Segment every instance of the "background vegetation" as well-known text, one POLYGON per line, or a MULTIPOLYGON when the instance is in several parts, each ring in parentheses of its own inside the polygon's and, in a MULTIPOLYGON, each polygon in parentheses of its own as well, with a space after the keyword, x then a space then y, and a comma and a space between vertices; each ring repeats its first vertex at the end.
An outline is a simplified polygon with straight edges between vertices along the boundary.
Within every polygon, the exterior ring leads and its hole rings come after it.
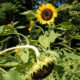
MULTIPOLYGON (((80 78, 80 0, 36 0, 38 1, 34 0, 0 0, 0 51, 1 51, 8 48, 21 45, 25 45, 29 44, 37 47, 40 52, 42 56, 42 58, 45 54, 46 56, 53 55, 53 59, 54 57, 57 59, 57 63, 55 63, 55 66, 51 74, 47 77, 40 80, 79 80, 80 78), (55 22, 50 25, 42 25, 38 22, 37 21, 35 14, 36 9, 43 3, 51 3, 56 7, 58 12, 58 16, 55 20, 55 22), (30 21, 33 20, 33 24, 34 23, 31 31, 28 30, 30 25, 30 21)), ((28 71, 30 70, 33 65, 33 63, 36 63, 36 57, 34 53, 34 51, 27 49, 18 49, 16 53, 15 50, 9 52, 3 53, 5 54, 0 55, 0 80, 29 80, 26 76, 28 75, 28 71)))

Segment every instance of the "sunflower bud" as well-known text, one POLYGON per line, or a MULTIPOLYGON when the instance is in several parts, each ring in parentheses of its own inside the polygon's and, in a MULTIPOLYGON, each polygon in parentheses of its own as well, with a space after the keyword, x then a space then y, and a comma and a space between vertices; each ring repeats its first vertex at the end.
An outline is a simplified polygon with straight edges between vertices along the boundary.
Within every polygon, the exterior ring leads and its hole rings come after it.
POLYGON ((11 27, 12 25, 13 24, 8 24, 8 27, 11 27))
POLYGON ((19 55, 19 52, 16 48, 15 51, 16 55, 19 55))
POLYGON ((33 26, 33 21, 31 19, 30 24, 30 25, 28 29, 30 31, 31 31, 33 26))

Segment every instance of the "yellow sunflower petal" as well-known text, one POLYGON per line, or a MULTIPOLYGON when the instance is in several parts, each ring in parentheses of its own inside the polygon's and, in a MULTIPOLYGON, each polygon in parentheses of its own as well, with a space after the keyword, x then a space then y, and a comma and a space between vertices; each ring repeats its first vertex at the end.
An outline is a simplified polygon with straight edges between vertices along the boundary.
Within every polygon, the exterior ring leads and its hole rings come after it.
POLYGON ((45 9, 46 5, 44 4, 43 4, 39 7, 39 11, 40 9, 41 11, 45 9))
POLYGON ((42 24, 46 24, 48 22, 44 21, 43 20, 42 24))
POLYGON ((56 17, 57 17, 58 14, 56 13, 55 12, 53 16, 56 17))
POLYGON ((47 7, 46 6, 45 4, 41 4, 43 5, 41 6, 43 9, 47 7))
POLYGON ((37 14, 41 14, 41 11, 39 10, 36 11, 37 14))
POLYGON ((53 6, 51 5, 53 4, 48 3, 47 5, 46 3, 46 7, 48 7, 48 8, 53 6))

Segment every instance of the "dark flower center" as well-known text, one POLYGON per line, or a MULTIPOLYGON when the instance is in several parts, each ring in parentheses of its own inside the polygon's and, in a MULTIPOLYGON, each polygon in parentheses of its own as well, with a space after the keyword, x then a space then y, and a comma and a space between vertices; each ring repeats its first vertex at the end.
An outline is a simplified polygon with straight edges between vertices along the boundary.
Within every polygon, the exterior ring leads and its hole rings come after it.
POLYGON ((38 72, 34 72, 32 76, 32 79, 40 79, 44 78, 49 75, 52 71, 54 67, 54 63, 52 62, 48 64, 48 66, 43 65, 43 68, 38 70, 38 72))
POLYGON ((53 12, 49 9, 44 9, 41 14, 42 19, 47 21, 51 19, 53 15, 53 12))

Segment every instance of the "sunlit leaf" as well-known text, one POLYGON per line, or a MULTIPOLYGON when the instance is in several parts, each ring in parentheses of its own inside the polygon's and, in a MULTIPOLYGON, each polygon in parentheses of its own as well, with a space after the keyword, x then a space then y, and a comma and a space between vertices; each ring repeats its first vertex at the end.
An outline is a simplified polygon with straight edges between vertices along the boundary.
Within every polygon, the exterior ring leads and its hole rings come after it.
POLYGON ((20 29, 22 29, 26 27, 27 26, 18 26, 15 28, 20 29))
POLYGON ((48 37, 50 42, 54 42, 56 38, 57 38, 62 35, 57 33, 56 33, 53 31, 51 31, 49 37, 48 37))
POLYGON ((31 20, 31 19, 35 19, 36 17, 36 15, 34 11, 30 10, 28 11, 26 11, 22 13, 19 14, 24 15, 27 17, 27 18, 31 20))
POLYGON ((68 58, 69 57, 73 59, 80 59, 80 56, 73 53, 69 53, 71 54, 68 54, 68 58))
POLYGON ((21 49, 19 53, 20 58, 21 58, 24 63, 28 62, 29 56, 29 52, 26 48, 26 51, 25 49, 21 49))
POLYGON ((7 62, 4 64, 0 64, 0 67, 13 67, 18 65, 20 63, 14 62, 7 62))
POLYGON ((67 45, 63 43, 58 43, 58 45, 65 47, 69 49, 73 49, 67 45))
POLYGON ((15 33, 15 31, 14 27, 11 26, 11 27, 4 25, 2 26, 0 26, 0 36, 13 34, 15 33))
POLYGON ((57 37, 58 39, 58 37, 62 35, 57 33, 56 33, 53 31, 51 31, 50 34, 47 35, 47 32, 44 33, 46 34, 39 37, 39 42, 42 46, 46 48, 50 46, 50 43, 55 41, 57 37))
POLYGON ((13 25, 14 26, 18 24, 20 22, 18 21, 16 22, 14 22, 13 25))
POLYGON ((5 80, 25 80, 25 78, 22 79, 22 76, 20 75, 21 74, 16 71, 11 71, 7 72, 7 73, 3 75, 4 79, 5 80))
POLYGON ((58 58, 59 58, 59 54, 55 51, 50 50, 46 51, 55 57, 58 58))
POLYGON ((70 36, 74 39, 76 39, 80 40, 80 36, 70 36))
POLYGON ((50 46, 49 38, 44 35, 43 35, 39 37, 39 41, 42 46, 46 48, 50 46))

